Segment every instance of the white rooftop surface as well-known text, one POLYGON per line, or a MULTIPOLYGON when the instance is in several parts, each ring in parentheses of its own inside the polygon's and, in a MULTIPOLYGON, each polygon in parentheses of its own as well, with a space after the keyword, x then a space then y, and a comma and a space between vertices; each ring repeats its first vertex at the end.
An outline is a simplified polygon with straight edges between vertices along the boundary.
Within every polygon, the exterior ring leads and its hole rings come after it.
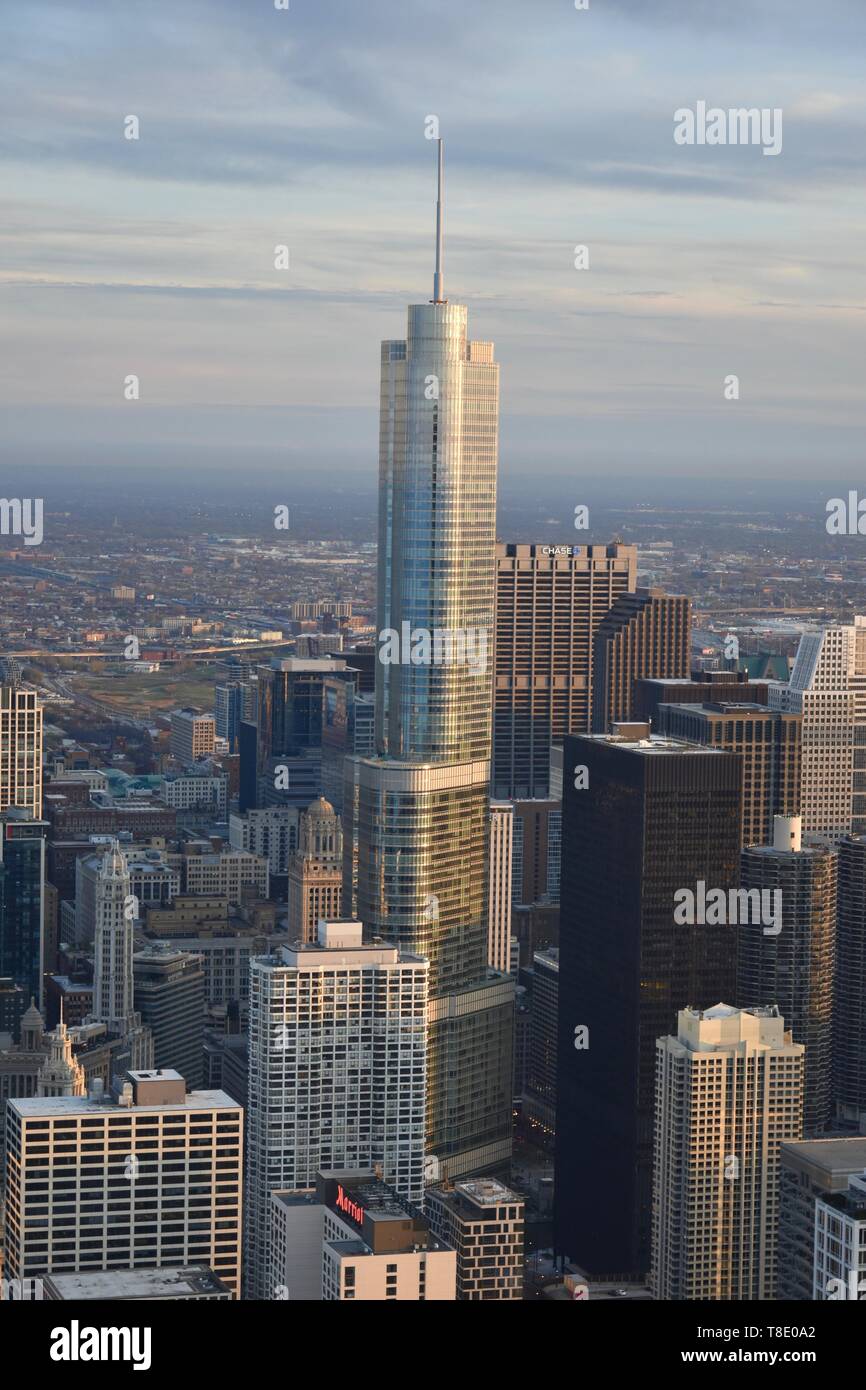
POLYGON ((202 1090, 187 1093, 183 1102, 163 1104, 133 1104, 127 1107, 121 1106, 109 1099, 91 1100, 88 1096, 78 1097, 46 1097, 9 1100, 9 1104, 22 1118, 31 1119, 53 1116, 74 1116, 80 1114, 92 1116, 101 1114, 128 1115, 150 1112, 203 1110, 208 1109, 228 1109, 241 1113, 242 1107, 223 1090, 202 1090))
POLYGON ((687 756, 700 756, 730 758, 731 754, 728 750, 706 745, 699 745, 684 739, 655 735, 634 739, 611 733, 579 736, 590 741, 608 744, 627 751, 652 755, 673 754, 687 756))
POLYGON ((65 1300, 163 1299, 171 1296, 185 1297, 206 1292, 228 1292, 227 1288, 207 1266, 176 1269, 165 1268, 62 1273, 54 1273, 49 1276, 54 1286, 65 1300))
POLYGON ((505 1202, 522 1203, 524 1199, 517 1195, 514 1191, 495 1178, 480 1178, 460 1182, 455 1185, 458 1191, 464 1193, 479 1205, 493 1205, 505 1202))

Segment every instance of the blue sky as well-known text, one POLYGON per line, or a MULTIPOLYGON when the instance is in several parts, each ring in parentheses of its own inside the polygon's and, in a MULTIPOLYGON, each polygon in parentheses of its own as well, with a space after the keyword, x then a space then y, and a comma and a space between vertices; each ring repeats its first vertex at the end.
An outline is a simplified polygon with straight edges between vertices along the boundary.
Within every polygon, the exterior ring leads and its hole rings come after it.
POLYGON ((864 417, 866 91, 862 79, 866 15, 863 0, 593 0, 585 13, 566 0, 293 0, 287 13, 268 0, 5 0, 0 47, 0 158, 5 207, 0 234, 0 428, 11 457, 67 458, 75 465, 129 448, 201 468, 208 450, 234 468, 262 457, 288 469, 375 470, 379 339, 404 333, 406 303, 430 297, 435 147, 423 138, 425 116, 436 113, 448 146, 447 293, 470 305, 473 336, 494 340, 502 367, 502 457, 506 472, 730 472, 731 476, 857 476, 864 417), (783 108, 783 153, 768 159, 755 147, 679 147, 673 141, 673 111, 696 104, 783 108), (123 378, 139 375, 141 400, 123 401, 123 378), (274 245, 290 246, 291 270, 273 269, 274 245), (723 400, 724 377, 740 376, 740 401, 723 400), (574 270, 573 247, 589 246, 590 270, 574 270), (123 139, 126 115, 139 117, 140 140, 123 139))

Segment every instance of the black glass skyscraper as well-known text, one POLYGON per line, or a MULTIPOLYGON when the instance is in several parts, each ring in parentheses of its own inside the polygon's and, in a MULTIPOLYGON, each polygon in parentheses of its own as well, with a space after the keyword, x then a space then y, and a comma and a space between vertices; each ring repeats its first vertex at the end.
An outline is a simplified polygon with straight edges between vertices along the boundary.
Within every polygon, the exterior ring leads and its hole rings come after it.
POLYGON ((735 981, 736 929, 730 926, 678 925, 674 915, 679 889, 699 894, 699 883, 726 891, 738 883, 742 773, 737 755, 667 739, 646 737, 647 729, 631 726, 631 733, 565 739, 559 990, 558 1098, 556 1132, 556 1244, 559 1252, 575 1259, 591 1276, 641 1276, 649 1268, 656 1039, 675 1030, 678 1010, 690 1005, 702 1009, 731 997, 735 981))
POLYGON ((10 808, 0 816, 0 976, 10 977, 21 986, 27 997, 33 997, 40 1005, 42 997, 42 953, 44 908, 45 854, 47 823, 30 817, 29 813, 19 808, 10 808))
POLYGON ((852 835, 841 840, 838 847, 838 916, 837 959, 833 1057, 834 1068, 833 1091, 837 1119, 857 1128, 866 1112, 866 835, 852 835))

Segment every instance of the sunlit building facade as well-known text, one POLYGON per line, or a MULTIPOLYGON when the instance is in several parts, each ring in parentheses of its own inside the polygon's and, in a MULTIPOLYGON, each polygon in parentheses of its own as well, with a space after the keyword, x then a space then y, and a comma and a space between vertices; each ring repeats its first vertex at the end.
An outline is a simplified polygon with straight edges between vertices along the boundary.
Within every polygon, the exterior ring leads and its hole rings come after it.
MULTIPOLYGON (((491 1168, 509 1159, 513 981, 487 969, 487 897, 499 380, 492 344, 469 339, 467 307, 443 299, 440 259, 433 302, 409 306, 407 338, 382 345, 378 556, 378 665, 376 683, 376 758, 356 760, 346 806, 355 805, 357 840, 357 911, 367 932, 430 960, 430 1039, 427 1142, 432 1166, 456 1176, 491 1168)), ((351 901, 354 835, 347 833, 344 901, 351 901)))
POLYGON ((651 1287, 656 1300, 754 1301, 774 1299, 781 1143, 801 1138, 804 1052, 775 1007, 741 1010, 720 1003, 704 1012, 688 1008, 679 1013, 677 1034, 657 1040, 651 1287))
POLYGON ((43 710, 36 691, 22 688, 16 683, 0 685, 0 813, 11 807, 25 807, 37 821, 42 815, 42 768, 43 710))

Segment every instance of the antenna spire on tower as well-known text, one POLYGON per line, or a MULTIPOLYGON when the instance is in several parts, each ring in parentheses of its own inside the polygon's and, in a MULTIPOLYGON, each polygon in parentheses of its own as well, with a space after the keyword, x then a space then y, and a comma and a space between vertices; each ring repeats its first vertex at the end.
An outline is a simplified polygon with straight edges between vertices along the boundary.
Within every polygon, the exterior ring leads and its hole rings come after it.
POLYGON ((444 227, 444 139, 438 138, 438 179, 436 229, 436 256, 434 280, 433 303, 446 303, 443 291, 444 227))

